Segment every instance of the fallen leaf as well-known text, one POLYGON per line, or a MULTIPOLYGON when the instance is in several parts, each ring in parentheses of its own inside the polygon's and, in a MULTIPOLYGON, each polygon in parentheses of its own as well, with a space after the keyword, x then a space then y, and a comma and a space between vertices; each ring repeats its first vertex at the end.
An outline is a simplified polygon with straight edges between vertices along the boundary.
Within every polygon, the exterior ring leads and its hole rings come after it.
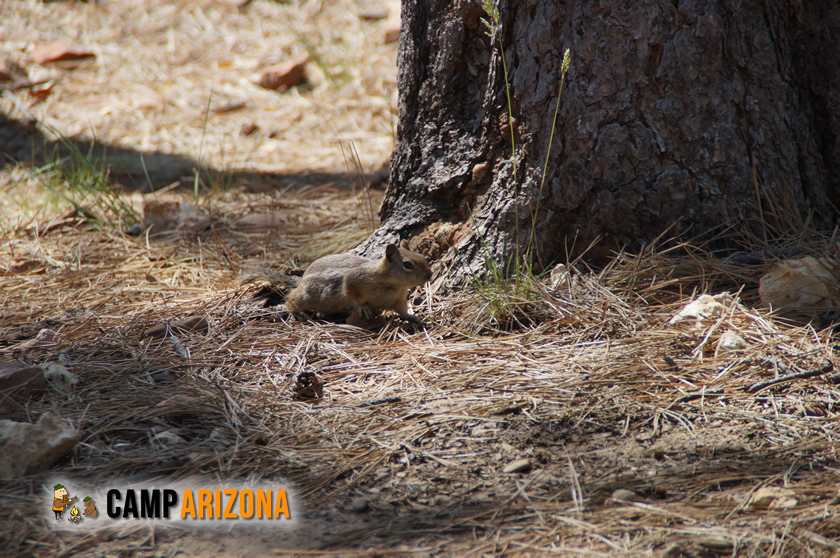
POLYGON ((53 87, 56 82, 51 80, 46 82, 35 85, 29 88, 28 93, 29 97, 36 100, 43 100, 50 94, 53 87))
POLYGON ((759 281, 759 295, 763 306, 772 308, 783 315, 795 315, 811 316, 834 310, 840 305, 840 282, 837 275, 840 270, 840 262, 830 258, 817 258, 809 256, 799 259, 778 261, 759 281))
POLYGON ((245 136, 249 136, 259 130, 259 126, 252 122, 242 123, 242 125, 240 128, 240 135, 245 136))
POLYGON ((389 44, 398 41, 401 33, 401 2, 394 0, 389 0, 387 3, 387 9, 388 15, 385 24, 385 31, 384 44, 389 44))
POLYGON ((8 273, 17 274, 24 274, 34 270, 43 271, 45 268, 41 262, 34 260, 25 260, 21 261, 16 261, 11 263, 7 268, 8 273))
POLYGON ((264 88, 272 90, 287 89, 301 84, 306 81, 305 65, 309 62, 309 55, 295 60, 270 67, 264 71, 259 81, 259 85, 264 88))
POLYGON ((56 343, 56 332, 48 328, 42 328, 34 338, 28 339, 12 346, 2 349, 2 352, 16 352, 24 354, 29 351, 39 348, 54 347, 56 343))
POLYGON ((40 64, 71 60, 77 60, 94 57, 93 52, 59 42, 53 43, 48 43, 35 46, 30 53, 30 60, 35 63, 40 64))
POLYGON ((211 412, 205 403, 202 399, 184 394, 176 394, 160 402, 153 406, 149 406, 145 410, 140 412, 139 416, 145 418, 165 416, 175 417, 180 416, 200 416, 209 414, 211 412))
POLYGON ((246 107, 247 103, 244 101, 232 101, 223 101, 218 103, 214 103, 210 108, 210 112, 220 114, 237 111, 242 109, 246 107))
POLYGON ((144 201, 143 227, 152 228, 153 233, 184 229, 199 219, 200 213, 195 205, 175 199, 148 199, 144 201))
POLYGON ((388 15, 387 9, 383 8, 381 9, 376 9, 365 11, 360 12, 358 15, 359 19, 366 21, 369 21, 385 19, 388 15))
POLYGON ((58 393, 69 396, 73 394, 79 381, 79 377, 75 374, 71 372, 63 365, 57 362, 50 362, 40 365, 43 371, 44 377, 48 384, 58 393))

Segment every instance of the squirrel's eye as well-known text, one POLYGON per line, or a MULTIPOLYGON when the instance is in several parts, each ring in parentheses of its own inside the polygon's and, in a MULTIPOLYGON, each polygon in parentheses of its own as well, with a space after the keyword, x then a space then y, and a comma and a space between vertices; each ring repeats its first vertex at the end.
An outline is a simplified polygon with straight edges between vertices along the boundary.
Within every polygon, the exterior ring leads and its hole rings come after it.
POLYGON ((404 268, 411 270, 414 269, 414 265, 412 262, 408 261, 404 261, 403 264, 404 268))

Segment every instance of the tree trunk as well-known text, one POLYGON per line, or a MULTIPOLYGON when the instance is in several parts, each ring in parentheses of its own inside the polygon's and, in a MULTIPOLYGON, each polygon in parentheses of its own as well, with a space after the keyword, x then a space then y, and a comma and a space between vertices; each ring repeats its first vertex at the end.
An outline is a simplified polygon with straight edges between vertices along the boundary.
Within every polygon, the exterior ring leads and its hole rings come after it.
POLYGON ((531 248, 537 268, 576 256, 591 246, 586 257, 600 259, 621 248, 637 249, 661 235, 706 238, 728 225, 768 241, 807 221, 827 227, 834 217, 828 202, 840 198, 840 8, 836 2, 773 2, 646 0, 630 3, 533 0, 499 0, 499 31, 493 39, 481 19, 487 17, 479 4, 452 0, 404 1, 398 72, 400 95, 397 140, 391 163, 391 182, 381 209, 382 226, 360 250, 370 255, 398 237, 413 237, 413 247, 443 261, 453 272, 450 281, 483 268, 488 254, 502 262, 531 248), (572 53, 552 142, 552 125, 565 48, 572 53), (513 118, 509 122, 502 51, 505 56, 513 118))

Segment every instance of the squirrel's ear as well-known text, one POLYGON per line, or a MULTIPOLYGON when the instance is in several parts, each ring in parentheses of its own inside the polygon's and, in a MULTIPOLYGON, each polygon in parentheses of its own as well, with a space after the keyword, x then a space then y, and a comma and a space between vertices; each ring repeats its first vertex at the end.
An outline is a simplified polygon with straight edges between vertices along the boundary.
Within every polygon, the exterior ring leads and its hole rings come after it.
POLYGON ((402 240, 400 243, 400 248, 404 249, 405 250, 409 250, 409 245, 407 241, 408 240, 402 240))
POLYGON ((390 244, 386 246, 386 250, 385 252, 386 258, 390 261, 394 255, 398 252, 398 250, 397 246, 393 244, 390 244))

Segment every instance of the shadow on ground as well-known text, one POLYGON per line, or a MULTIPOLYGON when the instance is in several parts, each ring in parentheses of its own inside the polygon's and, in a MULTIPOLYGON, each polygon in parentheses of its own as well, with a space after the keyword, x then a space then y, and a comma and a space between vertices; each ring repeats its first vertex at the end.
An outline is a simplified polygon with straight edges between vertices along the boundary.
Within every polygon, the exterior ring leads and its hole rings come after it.
MULTIPOLYGON (((0 169, 21 164, 38 167, 55 160, 57 156, 68 157, 72 150, 85 155, 95 162, 104 162, 104 168, 110 169, 110 176, 116 185, 126 190, 148 193, 169 187, 193 190, 197 171, 203 186, 210 189, 235 185, 245 186, 246 191, 265 191, 271 189, 294 189, 299 187, 330 184, 350 188, 359 182, 359 174, 342 172, 328 173, 323 172, 275 173, 251 172, 246 169, 220 170, 204 165, 188 157, 157 152, 143 152, 119 146, 105 145, 72 138, 57 140, 46 136, 36 122, 10 119, 8 115, 0 112, 0 169)), ((381 169, 364 177, 364 181, 374 186, 387 180, 387 169, 381 169)))
MULTIPOLYGON (((535 471, 500 476, 484 470, 453 483, 435 477, 427 478, 421 492, 446 498, 446 504, 427 505, 400 488, 400 482, 373 483, 376 469, 362 476, 356 490, 325 502, 323 492, 301 502, 305 510, 295 530, 280 522, 274 527, 219 526, 179 528, 122 526, 94 532, 53 534, 27 520, 42 513, 30 502, 37 484, 15 483, 8 485, 0 524, 15 544, 9 548, 22 555, 51 548, 61 557, 84 551, 152 556, 172 554, 233 556, 264 555, 288 552, 356 552, 396 551, 442 555, 481 551, 492 555, 524 550, 509 544, 527 532, 534 549, 579 548, 601 553, 617 547, 598 545, 598 540, 620 545, 630 537, 647 535, 644 545, 632 549, 641 553, 677 546, 683 555, 726 556, 739 552, 768 553, 776 543, 788 538, 791 550, 802 550, 797 541, 798 531, 830 533, 837 531, 830 518, 802 512, 822 503, 815 488, 830 483, 835 462, 816 459, 805 463, 802 451, 748 451, 717 455, 712 448, 698 448, 698 453, 666 468, 656 457, 626 463, 629 468, 658 470, 647 479, 597 478, 600 462, 595 452, 573 456, 578 468, 593 471, 579 482, 584 496, 581 509, 573 502, 571 476, 561 473, 561 483, 535 471), (813 502, 799 502, 788 512, 778 508, 772 516, 731 496, 734 491, 746 498, 758 486, 776 486, 783 480, 801 498, 812 498, 813 502), (611 497, 618 488, 632 491, 637 498, 624 501, 611 497), (482 490, 496 476, 492 490, 482 490)), ((286 477, 292 486, 320 485, 324 482, 300 469, 286 477)), ((541 466, 567 473, 565 448, 557 447, 555 461, 541 466)), ((413 466, 429 465, 419 458, 413 466)))

